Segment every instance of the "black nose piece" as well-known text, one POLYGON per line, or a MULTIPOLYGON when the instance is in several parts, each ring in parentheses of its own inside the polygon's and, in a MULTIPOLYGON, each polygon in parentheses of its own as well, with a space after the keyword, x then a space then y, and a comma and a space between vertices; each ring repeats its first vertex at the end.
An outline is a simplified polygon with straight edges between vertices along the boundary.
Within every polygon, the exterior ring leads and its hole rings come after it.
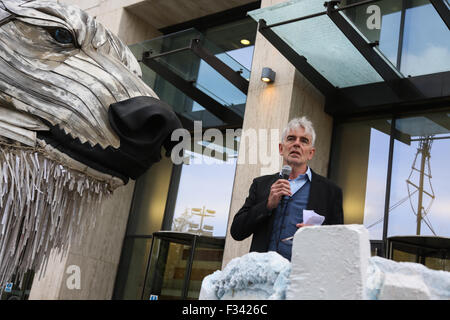
POLYGON ((174 130, 182 128, 182 124, 168 104, 156 98, 144 96, 140 96, 123 101, 111 104, 108 112, 110 125, 120 138, 121 145, 115 160, 123 173, 134 180, 143 173, 154 163, 158 162, 161 158, 161 146, 165 146, 167 156, 177 142, 171 141, 171 135, 174 130))

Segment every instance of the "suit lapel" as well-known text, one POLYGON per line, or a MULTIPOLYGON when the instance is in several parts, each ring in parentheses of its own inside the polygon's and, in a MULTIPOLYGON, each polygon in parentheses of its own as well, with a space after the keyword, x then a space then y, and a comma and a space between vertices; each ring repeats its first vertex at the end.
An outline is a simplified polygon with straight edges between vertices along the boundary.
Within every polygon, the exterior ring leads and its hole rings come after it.
POLYGON ((320 206, 319 202, 320 200, 320 190, 322 185, 322 181, 315 172, 311 170, 312 176, 311 180, 312 178, 311 184, 310 193, 307 206, 308 210, 311 210, 320 206))
POLYGON ((276 173, 272 175, 267 181, 264 188, 264 193, 262 196, 263 199, 268 199, 270 193, 270 189, 273 183, 275 183, 280 177, 279 173, 276 173))

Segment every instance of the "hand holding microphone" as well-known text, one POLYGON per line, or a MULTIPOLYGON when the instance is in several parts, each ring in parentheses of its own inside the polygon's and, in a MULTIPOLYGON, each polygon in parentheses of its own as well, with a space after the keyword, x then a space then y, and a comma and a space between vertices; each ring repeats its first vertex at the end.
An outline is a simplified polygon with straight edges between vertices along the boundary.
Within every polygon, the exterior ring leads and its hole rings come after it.
POLYGON ((271 187, 269 196, 267 204, 267 208, 271 210, 276 208, 279 205, 280 201, 286 201, 285 196, 292 196, 290 185, 288 179, 293 169, 288 165, 282 167, 281 178, 276 181, 271 187))

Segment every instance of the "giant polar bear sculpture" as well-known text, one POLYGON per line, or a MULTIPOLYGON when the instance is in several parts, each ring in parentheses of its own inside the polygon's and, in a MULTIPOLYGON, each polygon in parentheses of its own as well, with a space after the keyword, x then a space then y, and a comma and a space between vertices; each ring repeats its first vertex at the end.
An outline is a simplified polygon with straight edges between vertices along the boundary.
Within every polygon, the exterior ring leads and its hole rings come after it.
POLYGON ((13 274, 21 275, 28 269, 38 269, 52 248, 65 249, 74 235, 81 235, 84 228, 95 220, 95 216, 88 217, 83 209, 90 206, 89 212, 95 212, 102 199, 131 178, 135 179, 152 164, 160 160, 161 145, 169 152, 175 143, 170 141, 171 132, 182 125, 169 107, 157 99, 155 93, 142 80, 140 66, 130 51, 120 40, 80 9, 50 1, 34 1, 0 0, 0 284, 4 284, 13 274))

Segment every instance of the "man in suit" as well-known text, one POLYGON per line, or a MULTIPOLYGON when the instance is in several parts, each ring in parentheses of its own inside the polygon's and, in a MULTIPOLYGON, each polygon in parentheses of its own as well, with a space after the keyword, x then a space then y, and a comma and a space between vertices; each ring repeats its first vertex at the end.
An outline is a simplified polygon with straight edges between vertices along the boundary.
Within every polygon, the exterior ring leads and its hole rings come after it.
POLYGON ((292 119, 282 133, 282 140, 279 144, 279 152, 283 159, 283 165, 289 165, 293 169, 288 180, 282 179, 280 173, 258 177, 254 179, 243 207, 235 215, 231 228, 231 235, 234 239, 239 241, 253 235, 250 251, 263 252, 276 251, 289 260, 291 259, 292 241, 283 240, 294 235, 298 228, 308 226, 303 223, 303 209, 313 210, 318 214, 326 217, 323 224, 327 225, 336 224, 343 224, 342 193, 341 189, 328 179, 317 174, 309 168, 308 161, 312 159, 315 153, 315 132, 311 122, 305 117, 292 119))

